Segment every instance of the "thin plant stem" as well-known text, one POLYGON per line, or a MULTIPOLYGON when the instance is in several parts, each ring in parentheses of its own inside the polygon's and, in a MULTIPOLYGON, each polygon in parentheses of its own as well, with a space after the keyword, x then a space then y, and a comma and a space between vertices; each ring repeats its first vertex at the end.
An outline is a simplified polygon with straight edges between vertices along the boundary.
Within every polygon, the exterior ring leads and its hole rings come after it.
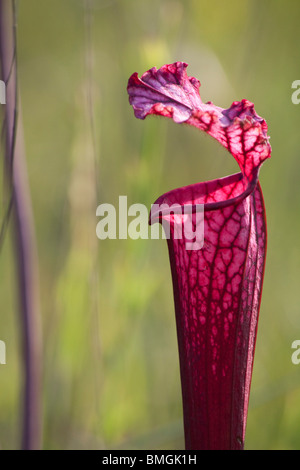
POLYGON ((6 180, 8 191, 12 188, 12 229, 14 237, 14 252, 18 282, 19 303, 22 341, 22 352, 24 376, 22 450, 39 450, 41 446, 42 417, 41 411, 41 333, 38 276, 38 263, 31 202, 27 173, 21 114, 18 96, 16 49, 16 6, 14 1, 0 0, 0 54, 1 72, 6 84, 5 129, 5 162, 6 180))

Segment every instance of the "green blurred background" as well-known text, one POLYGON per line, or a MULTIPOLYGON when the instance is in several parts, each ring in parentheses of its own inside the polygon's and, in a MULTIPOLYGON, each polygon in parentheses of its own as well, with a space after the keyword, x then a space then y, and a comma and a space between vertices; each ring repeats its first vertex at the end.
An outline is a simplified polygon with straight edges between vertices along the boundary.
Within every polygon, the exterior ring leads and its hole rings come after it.
MULTIPOLYGON (((246 437, 246 449, 300 449, 300 367, 291 363, 291 343, 300 337, 300 257, 299 222, 300 200, 299 177, 300 168, 299 141, 300 105, 291 104, 292 82, 300 78, 299 39, 299 0, 232 0, 228 2, 213 0, 95 0, 89 4, 81 0, 18 0, 18 70, 23 113, 28 169, 39 255, 40 287, 43 333, 43 399, 44 427, 43 448, 48 449, 183 449, 182 410, 172 288, 166 241, 162 240, 98 240, 96 236, 96 207, 103 202, 118 205, 119 195, 128 195, 128 204, 142 203, 150 207, 159 195, 172 188, 227 175, 238 170, 233 158, 211 139, 193 129, 154 116, 142 122, 134 118, 126 93, 127 79, 134 72, 142 73, 151 67, 179 60, 189 63, 188 74, 200 78, 202 99, 226 108, 235 100, 246 98, 255 103, 256 112, 268 122, 273 154, 261 169, 260 179, 264 194, 268 221, 268 254, 258 333, 246 437)), ((0 445, 7 450, 20 446, 20 419, 23 369, 13 251, 10 231, 1 252, 0 269, 0 339, 7 343, 7 365, 0 366, 0 445)))

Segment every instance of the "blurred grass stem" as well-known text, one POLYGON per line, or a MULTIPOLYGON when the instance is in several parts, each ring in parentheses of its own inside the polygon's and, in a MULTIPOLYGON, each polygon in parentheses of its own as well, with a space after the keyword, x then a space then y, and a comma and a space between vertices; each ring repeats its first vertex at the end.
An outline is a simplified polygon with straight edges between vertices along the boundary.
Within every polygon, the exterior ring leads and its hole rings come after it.
POLYGON ((22 443, 22 449, 27 450, 39 449, 41 445, 41 339, 38 276, 38 267, 31 202, 27 175, 21 115, 20 109, 18 108, 16 50, 16 25, 15 2, 6 0, 0 0, 0 57, 2 77, 6 84, 5 129, 5 159, 6 179, 8 187, 12 189, 12 207, 14 243, 14 255, 16 260, 22 340, 22 354, 24 370, 23 420, 22 443))

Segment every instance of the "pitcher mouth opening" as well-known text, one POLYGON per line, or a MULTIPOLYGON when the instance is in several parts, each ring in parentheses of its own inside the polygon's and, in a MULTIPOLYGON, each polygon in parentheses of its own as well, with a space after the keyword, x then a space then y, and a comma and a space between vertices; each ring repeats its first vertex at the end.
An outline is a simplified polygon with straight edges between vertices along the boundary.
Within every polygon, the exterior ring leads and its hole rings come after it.
POLYGON ((206 182, 202 182, 174 189, 164 194, 158 198, 152 206, 150 213, 149 222, 150 225, 160 221, 164 215, 170 215, 170 207, 172 207, 172 213, 177 213, 181 214, 183 206, 185 214, 194 213, 199 212, 199 207, 204 207, 205 211, 217 210, 240 202, 252 193, 258 181, 258 170, 256 176, 250 181, 240 172, 224 177, 206 182))

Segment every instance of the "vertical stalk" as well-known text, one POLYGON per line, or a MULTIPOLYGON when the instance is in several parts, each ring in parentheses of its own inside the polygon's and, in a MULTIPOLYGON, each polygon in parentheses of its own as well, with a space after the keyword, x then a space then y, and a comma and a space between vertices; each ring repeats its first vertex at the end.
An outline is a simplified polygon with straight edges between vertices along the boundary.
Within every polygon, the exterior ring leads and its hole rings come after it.
POLYGON ((39 449, 41 445, 41 338, 38 278, 38 264, 31 202, 27 175, 21 115, 20 109, 18 109, 17 86, 16 41, 16 24, 15 5, 14 1, 0 0, 0 58, 2 78, 6 84, 5 127, 5 158, 6 178, 11 192, 14 242, 14 252, 17 270, 22 341, 22 349, 24 369, 24 381, 22 449, 27 450, 39 449))

